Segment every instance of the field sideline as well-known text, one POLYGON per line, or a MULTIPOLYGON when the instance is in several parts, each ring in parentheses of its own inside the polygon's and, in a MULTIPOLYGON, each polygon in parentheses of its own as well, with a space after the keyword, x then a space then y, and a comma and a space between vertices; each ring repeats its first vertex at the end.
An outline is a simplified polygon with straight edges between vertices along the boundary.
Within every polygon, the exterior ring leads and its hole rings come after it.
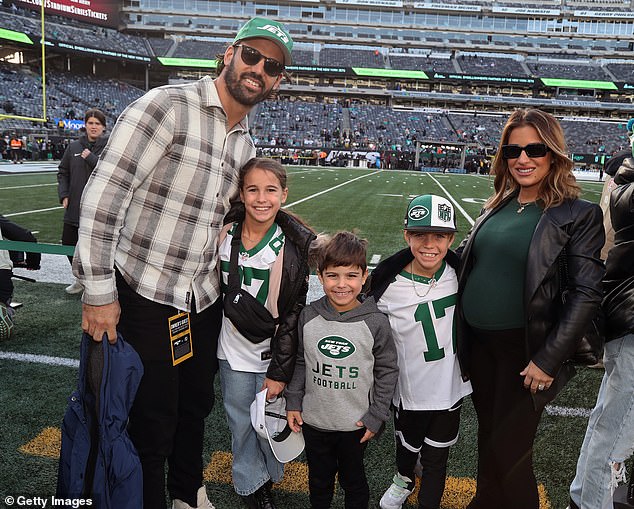
MULTIPOLYGON (((25 303, 18 313, 15 337, 0 345, 0 428, 3 439, 0 449, 0 508, 7 496, 51 496, 55 491, 59 428, 68 397, 76 384, 80 314, 80 298, 64 294, 63 283, 30 283, 16 281, 15 300, 25 303)), ((355 231, 369 241, 368 259, 374 264, 404 246, 401 227, 405 208, 411 196, 428 193, 446 196, 457 206, 459 230, 456 243, 464 237, 492 189, 492 177, 485 176, 306 167, 289 167, 289 193, 287 208, 302 217, 318 231, 331 232, 346 229, 355 231)), ((536 442, 535 461, 538 480, 542 487, 542 508, 564 508, 589 410, 594 403, 602 371, 583 368, 544 416, 536 442)), ((39 242, 59 243, 63 210, 58 204, 55 173, 25 174, 0 175, 0 212, 26 227, 36 231, 39 242)), ((230 439, 219 400, 208 420, 205 449, 205 477, 211 499, 218 509, 227 509, 240 505, 230 485, 230 439)), ((460 440, 451 451, 448 483, 442 508, 464 508, 474 488, 476 423, 472 406, 468 400, 463 409, 460 440)), ((371 507, 378 507, 378 499, 391 481, 394 465, 392 430, 390 425, 385 433, 371 443, 366 456, 366 468, 371 488, 371 507)), ((305 464, 301 458, 289 466, 284 481, 277 489, 280 508, 308 508, 305 464)), ((600 182, 581 182, 585 198, 598 203, 602 186, 600 182)), ((42 271, 27 274, 43 282, 48 268, 43 265, 42 271)), ((338 492, 333 508, 343 507, 343 499, 338 492)))

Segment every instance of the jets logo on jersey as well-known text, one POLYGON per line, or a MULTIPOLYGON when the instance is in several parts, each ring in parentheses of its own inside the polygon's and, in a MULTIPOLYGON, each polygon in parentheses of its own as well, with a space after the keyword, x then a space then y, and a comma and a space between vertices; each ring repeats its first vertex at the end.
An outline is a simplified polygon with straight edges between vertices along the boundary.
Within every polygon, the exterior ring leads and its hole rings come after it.
POLYGON ((318 343, 318 348, 321 353, 330 358, 337 359, 343 359, 353 354, 356 349, 354 345, 348 339, 338 336, 329 336, 321 339, 318 343))
POLYGON ((451 221, 452 213, 451 207, 445 204, 439 204, 438 207, 438 219, 439 219, 444 222, 449 222, 451 221))
POLYGON ((412 220, 416 221, 420 221, 420 220, 425 218, 429 213, 429 211, 426 207, 422 206, 414 206, 409 212, 409 216, 412 220))

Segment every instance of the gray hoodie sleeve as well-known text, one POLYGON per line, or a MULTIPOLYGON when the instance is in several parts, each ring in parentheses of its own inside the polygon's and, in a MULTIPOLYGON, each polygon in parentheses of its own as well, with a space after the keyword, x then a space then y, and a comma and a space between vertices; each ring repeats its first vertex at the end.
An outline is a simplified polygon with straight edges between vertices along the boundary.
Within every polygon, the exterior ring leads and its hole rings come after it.
POLYGON ((374 345, 373 349, 374 361, 374 377, 373 392, 369 409, 361 420, 366 428, 375 433, 379 432, 381 425, 390 418, 390 406, 398 378, 397 354, 388 318, 381 313, 376 313, 377 320, 373 320, 374 345))
POLYGON ((305 392, 305 373, 306 367, 304 355, 303 329, 306 319, 309 305, 301 311, 298 321, 298 343, 297 356, 293 375, 285 390, 286 406, 286 411, 302 411, 302 402, 305 392))

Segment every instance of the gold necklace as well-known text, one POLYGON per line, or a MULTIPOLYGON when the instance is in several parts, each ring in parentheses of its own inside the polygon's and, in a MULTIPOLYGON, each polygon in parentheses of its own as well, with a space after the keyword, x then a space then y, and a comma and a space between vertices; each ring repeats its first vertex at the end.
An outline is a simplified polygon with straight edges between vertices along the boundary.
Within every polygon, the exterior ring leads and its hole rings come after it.
POLYGON ((519 208, 517 210, 517 214, 519 214, 523 212, 526 207, 530 205, 535 203, 535 200, 530 201, 526 202, 521 202, 518 197, 519 208))
POLYGON ((435 288, 437 284, 435 277, 430 278, 428 283, 421 282, 421 284, 427 284, 428 286, 427 290, 424 294, 420 294, 417 289, 416 280, 415 282, 413 267, 413 262, 410 262, 410 280, 411 278, 413 288, 417 296, 420 298, 426 297, 428 295, 432 288, 435 288))

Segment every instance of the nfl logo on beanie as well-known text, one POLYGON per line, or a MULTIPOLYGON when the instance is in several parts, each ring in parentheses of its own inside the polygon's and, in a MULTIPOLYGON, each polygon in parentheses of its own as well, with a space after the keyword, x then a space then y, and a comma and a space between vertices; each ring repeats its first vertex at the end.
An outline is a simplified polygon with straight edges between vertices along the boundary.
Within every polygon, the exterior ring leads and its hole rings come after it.
POLYGON ((404 228, 406 231, 419 232, 457 232, 454 207, 450 201, 445 198, 434 195, 421 195, 412 199, 408 206, 404 221, 404 228))

